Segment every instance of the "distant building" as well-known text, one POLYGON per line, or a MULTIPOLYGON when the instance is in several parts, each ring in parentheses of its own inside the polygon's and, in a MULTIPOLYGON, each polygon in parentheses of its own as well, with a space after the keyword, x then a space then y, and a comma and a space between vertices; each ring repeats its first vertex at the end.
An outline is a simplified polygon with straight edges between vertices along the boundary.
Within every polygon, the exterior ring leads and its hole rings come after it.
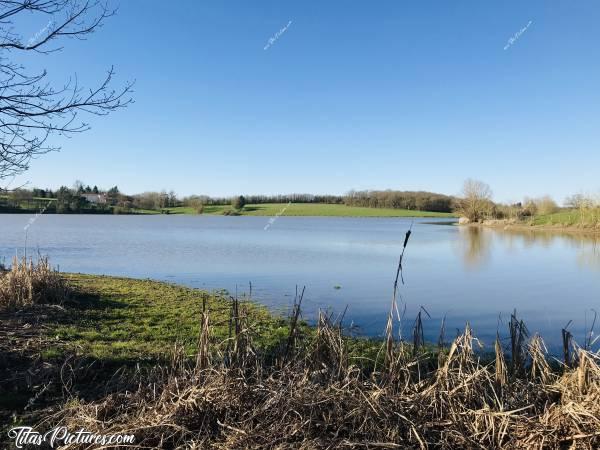
POLYGON ((105 204, 107 203, 107 199, 106 194, 84 193, 80 195, 90 203, 95 204, 105 204))

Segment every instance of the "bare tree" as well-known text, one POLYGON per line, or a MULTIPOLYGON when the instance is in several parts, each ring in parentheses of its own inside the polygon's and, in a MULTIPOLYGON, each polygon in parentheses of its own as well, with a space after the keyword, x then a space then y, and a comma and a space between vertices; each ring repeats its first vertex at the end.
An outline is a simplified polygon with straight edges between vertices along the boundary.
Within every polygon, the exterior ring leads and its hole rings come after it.
POLYGON ((589 202, 589 200, 584 194, 578 193, 580 194, 575 194, 566 198, 564 203, 566 207, 574 209, 578 209, 585 208, 589 202))
POLYGON ((492 192, 490 186, 480 180, 467 179, 464 183, 462 193, 462 197, 459 202, 459 210, 463 216, 473 222, 477 222, 486 218, 489 214, 493 206, 491 199, 492 197, 492 192))
POLYGON ((10 59, 18 52, 45 55, 62 50, 58 43, 70 38, 83 39, 101 27, 105 19, 115 14, 107 5, 96 1, 60 0, 0 0, 0 180, 17 175, 28 169, 31 159, 37 156, 59 148, 50 144, 48 140, 51 135, 70 135, 88 130, 90 126, 78 119, 78 113, 85 112, 97 115, 104 115, 130 103, 132 82, 117 90, 110 87, 114 72, 112 66, 98 85, 90 90, 79 85, 76 74, 60 87, 52 87, 45 70, 40 73, 29 73, 24 66, 10 59), (21 23, 25 15, 36 18, 51 19, 45 27, 27 40, 15 30, 15 23, 21 23))

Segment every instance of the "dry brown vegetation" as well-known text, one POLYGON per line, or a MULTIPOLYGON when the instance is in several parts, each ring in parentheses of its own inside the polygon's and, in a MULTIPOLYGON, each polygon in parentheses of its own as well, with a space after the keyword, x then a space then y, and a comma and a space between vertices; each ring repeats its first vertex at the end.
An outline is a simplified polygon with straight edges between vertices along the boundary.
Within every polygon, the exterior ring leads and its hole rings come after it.
POLYGON ((592 449, 600 446, 600 355, 580 348, 567 352, 567 362, 552 370, 541 338, 526 339, 525 326, 514 317, 511 321, 511 348, 506 357, 498 339, 495 358, 483 363, 473 348, 475 339, 468 325, 449 347, 433 353, 421 349, 418 322, 415 326, 414 345, 387 340, 374 368, 361 369, 349 355, 348 340, 330 316, 320 315, 316 333, 302 336, 292 326, 288 340, 275 351, 264 355, 253 346, 252 328, 239 305, 233 305, 231 320, 232 337, 226 342, 217 344, 211 340, 210 312, 202 313, 197 355, 193 362, 177 350, 169 367, 155 370, 137 380, 137 387, 89 403, 71 402, 58 420, 71 428, 105 433, 134 434, 138 448, 434 448, 444 449, 467 448, 495 449, 570 448, 592 449))
POLYGON ((32 259, 28 260, 24 257, 20 259, 14 257, 10 270, 0 272, 0 308, 15 308, 42 303, 61 304, 67 295, 67 287, 65 282, 58 272, 51 267, 47 258, 41 256, 36 263, 32 259))

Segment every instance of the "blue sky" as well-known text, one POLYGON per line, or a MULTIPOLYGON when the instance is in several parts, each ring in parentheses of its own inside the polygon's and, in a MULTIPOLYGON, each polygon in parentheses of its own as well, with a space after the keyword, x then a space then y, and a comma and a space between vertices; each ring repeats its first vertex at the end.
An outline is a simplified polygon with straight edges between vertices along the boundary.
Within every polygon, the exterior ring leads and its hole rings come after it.
MULTIPOLYGON (((117 69, 116 85, 135 78, 134 104, 107 117, 87 117, 93 128, 83 135, 53 140, 63 149, 33 161, 30 171, 15 181, 41 187, 71 185, 76 179, 103 187, 117 186, 127 193, 173 188, 180 196, 194 193, 214 195, 292 193, 343 193, 351 189, 427 190, 457 195, 465 178, 479 178, 490 184, 498 201, 517 201, 523 197, 550 194, 560 201, 570 193, 599 191, 600 143, 600 61, 598 57, 600 1, 458 1, 231 1, 173 2, 121 0, 118 14, 86 41, 67 41, 64 51, 27 62, 30 68, 47 68, 53 79, 61 80, 77 72, 80 81, 93 85, 112 64, 117 69), (263 47, 291 20, 291 24, 266 51, 263 47), (530 25, 506 51, 507 42, 531 21, 530 25)), ((42 20, 29 24, 33 32, 47 24, 42 20)))

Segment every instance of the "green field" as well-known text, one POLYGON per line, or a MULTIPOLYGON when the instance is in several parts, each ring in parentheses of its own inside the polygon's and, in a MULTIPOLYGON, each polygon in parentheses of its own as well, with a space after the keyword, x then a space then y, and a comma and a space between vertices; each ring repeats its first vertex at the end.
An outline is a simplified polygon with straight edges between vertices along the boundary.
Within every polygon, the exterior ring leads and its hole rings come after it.
POLYGON ((535 226, 575 227, 586 228, 600 227, 600 209, 592 210, 594 209, 581 212, 580 210, 564 210, 552 214, 538 215, 533 218, 530 223, 535 226))
MULTIPOLYGON (((278 215, 291 216, 328 216, 351 217, 438 217, 447 218, 456 216, 451 213, 442 213, 400 209, 382 208, 355 207, 338 204, 298 203, 293 203, 289 205, 285 203, 272 203, 268 204, 261 204, 247 205, 240 211, 240 215, 259 216, 274 216, 278 215)), ((227 205, 208 205, 204 207, 204 214, 220 215, 227 211, 233 210, 231 206, 227 205)), ((172 214, 196 214, 193 208, 187 207, 166 208, 172 214)))
MULTIPOLYGON (((234 215, 265 216, 273 217, 278 215, 293 216, 320 216, 343 217, 433 217, 447 218, 458 217, 452 213, 443 213, 413 210, 386 208, 356 207, 339 204, 304 203, 266 203, 264 204, 248 204, 241 211, 236 211, 229 205, 205 205, 202 214, 215 215, 221 215, 230 213, 234 215)), ((163 208, 159 210, 132 208, 127 210, 116 206, 111 210, 104 211, 104 213, 125 214, 134 214, 151 215, 164 213, 173 214, 198 215, 193 207, 180 206, 176 207, 163 208)), ((18 212, 34 214, 39 212, 41 208, 39 205, 31 206, 31 202, 23 201, 17 206, 21 209, 16 211, 12 209, 8 212, 18 212)), ((33 199, 44 205, 57 199, 37 199, 33 199)), ((97 211, 83 210, 78 214, 89 214, 97 211)), ((47 214, 54 211, 46 211, 47 214)))

